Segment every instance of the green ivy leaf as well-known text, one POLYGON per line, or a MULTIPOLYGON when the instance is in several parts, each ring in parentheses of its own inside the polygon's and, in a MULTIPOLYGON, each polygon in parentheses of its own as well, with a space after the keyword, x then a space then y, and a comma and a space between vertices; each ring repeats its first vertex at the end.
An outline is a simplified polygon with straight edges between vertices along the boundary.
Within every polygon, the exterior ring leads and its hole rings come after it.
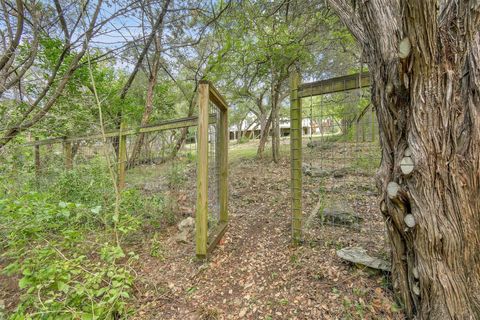
POLYGON ((90 210, 90 211, 95 214, 99 214, 102 208, 101 206, 97 206, 93 208, 90 210))
POLYGON ((26 277, 24 277, 19 281, 18 286, 19 284, 19 288, 24 289, 30 285, 31 285, 31 281, 26 277))

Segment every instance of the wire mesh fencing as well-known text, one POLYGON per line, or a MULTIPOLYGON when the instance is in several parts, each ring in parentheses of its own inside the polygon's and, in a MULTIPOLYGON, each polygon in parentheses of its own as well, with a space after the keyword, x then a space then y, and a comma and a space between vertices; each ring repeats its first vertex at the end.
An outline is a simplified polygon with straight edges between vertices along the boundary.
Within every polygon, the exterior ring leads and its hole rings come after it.
POLYGON ((220 164, 218 155, 221 153, 219 139, 219 115, 218 108, 211 102, 209 102, 209 115, 215 117, 216 121, 210 124, 208 128, 208 186, 208 218, 209 236, 214 231, 217 226, 220 219, 219 185, 220 180, 219 171, 220 164))
MULTIPOLYGON (((124 137, 124 157, 122 157, 122 138, 118 135, 107 134, 105 138, 101 135, 85 137, 54 138, 17 143, 12 143, 2 150, 0 156, 2 163, 0 167, 2 193, 40 192, 54 194, 63 201, 90 206, 94 215, 102 211, 112 211, 116 200, 117 193, 122 193, 122 206, 135 206, 135 208, 120 208, 127 210, 134 209, 132 213, 139 220, 151 221, 156 220, 155 225, 163 225, 172 224, 186 217, 194 215, 196 196, 196 162, 197 144, 196 116, 176 124, 177 128, 171 129, 152 130, 147 132, 129 132, 124 137), (124 175, 125 187, 120 187, 119 182, 124 175)), ((214 138, 210 149, 215 150, 214 138)))
POLYGON ((367 91, 363 89, 323 94, 316 94, 319 89, 308 85, 302 94, 302 122, 301 126, 303 151, 302 173, 303 177, 302 198, 305 219, 304 228, 306 240, 319 241, 333 246, 337 249, 345 247, 358 246, 378 255, 386 255, 388 246, 386 242, 384 222, 378 206, 378 194, 374 175, 380 163, 380 152, 377 120, 367 91))
POLYGON ((214 248, 226 230, 228 218, 228 107, 224 99, 209 82, 202 82, 200 86, 203 96, 198 99, 198 115, 163 122, 138 128, 129 128, 122 124, 120 130, 80 137, 78 136, 37 139, 22 135, 0 151, 0 194, 7 195, 41 192, 57 203, 85 206, 95 215, 109 214, 107 219, 99 218, 106 227, 131 229, 139 225, 156 228, 168 224, 173 224, 184 218, 195 216, 195 240, 197 244, 197 255, 203 258, 214 248), (120 216, 126 217, 120 227, 120 216))
POLYGON ((228 224, 228 142, 229 138, 228 123, 228 106, 225 100, 213 85, 209 81, 201 80, 199 87, 198 129, 197 168, 197 197, 195 217, 196 221, 196 254, 198 258, 203 259, 215 248, 226 231, 228 224))

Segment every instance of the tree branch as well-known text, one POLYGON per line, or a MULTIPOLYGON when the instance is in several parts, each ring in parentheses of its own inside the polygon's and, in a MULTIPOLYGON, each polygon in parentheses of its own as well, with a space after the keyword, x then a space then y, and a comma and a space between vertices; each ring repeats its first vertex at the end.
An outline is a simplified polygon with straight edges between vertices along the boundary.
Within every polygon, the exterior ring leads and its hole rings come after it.
POLYGON ((338 15, 342 21, 349 29, 352 34, 360 43, 364 43, 366 39, 362 24, 360 20, 358 15, 352 6, 348 4, 346 0, 326 0, 329 4, 334 10, 338 15))
POLYGON ((24 20, 24 9, 22 0, 17 0, 16 3, 17 7, 16 12, 17 10, 17 26, 16 33, 14 38, 10 44, 9 47, 0 59, 0 70, 2 70, 6 64, 12 57, 14 55, 15 51, 19 44, 23 32, 24 20))

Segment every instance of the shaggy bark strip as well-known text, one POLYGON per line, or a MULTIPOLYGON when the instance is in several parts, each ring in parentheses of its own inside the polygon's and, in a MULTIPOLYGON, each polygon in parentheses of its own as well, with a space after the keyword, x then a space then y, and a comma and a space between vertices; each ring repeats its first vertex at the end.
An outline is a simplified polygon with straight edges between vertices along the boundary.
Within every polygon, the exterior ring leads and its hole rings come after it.
POLYGON ((378 174, 378 185, 384 194, 381 206, 386 222, 391 244, 394 287, 399 294, 408 317, 423 319, 478 319, 480 315, 480 187, 480 38, 479 28, 480 6, 479 1, 421 1, 371 0, 352 6, 345 0, 329 0, 331 5, 364 48, 372 78, 372 99, 377 111, 382 149, 382 162, 378 174))

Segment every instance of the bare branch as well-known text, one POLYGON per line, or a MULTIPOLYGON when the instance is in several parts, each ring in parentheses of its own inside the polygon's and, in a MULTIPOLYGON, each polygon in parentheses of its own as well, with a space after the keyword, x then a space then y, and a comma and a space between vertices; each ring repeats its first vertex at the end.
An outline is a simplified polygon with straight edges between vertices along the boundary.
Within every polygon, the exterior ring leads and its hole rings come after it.
POLYGON ((65 37, 65 40, 68 44, 70 37, 67 24, 64 16, 64 12, 63 11, 60 3, 59 0, 54 0, 55 5, 60 23, 61 27, 65 37))
POLYGON ((16 33, 14 38, 10 44, 8 48, 0 59, 0 71, 4 68, 7 62, 11 59, 15 52, 15 51, 19 44, 23 32, 24 22, 24 9, 22 0, 16 0, 17 9, 16 7, 17 15, 17 22, 16 33))
POLYGON ((163 7, 159 17, 156 22, 152 29, 152 31, 149 37, 146 42, 145 46, 143 50, 139 56, 136 64, 133 70, 124 86, 120 95, 120 99, 124 99, 127 94, 130 87, 138 72, 139 68, 142 63, 144 58, 148 51, 151 44, 155 38, 155 33, 158 28, 163 22, 163 20, 167 12, 167 9, 170 3, 170 0, 166 0, 163 7))
POLYGON ((38 97, 30 107, 29 109, 16 124, 16 125, 8 129, 0 140, 0 150, 19 133, 29 128, 34 125, 44 117, 48 112, 60 96, 71 77, 79 62, 85 54, 92 36, 103 1, 104 0, 99 0, 87 30, 85 33, 86 36, 83 43, 82 49, 78 52, 70 63, 64 75, 53 93, 38 112, 31 117, 30 121, 26 122, 28 116, 40 103, 48 90, 44 90, 44 95, 42 98, 38 97))

